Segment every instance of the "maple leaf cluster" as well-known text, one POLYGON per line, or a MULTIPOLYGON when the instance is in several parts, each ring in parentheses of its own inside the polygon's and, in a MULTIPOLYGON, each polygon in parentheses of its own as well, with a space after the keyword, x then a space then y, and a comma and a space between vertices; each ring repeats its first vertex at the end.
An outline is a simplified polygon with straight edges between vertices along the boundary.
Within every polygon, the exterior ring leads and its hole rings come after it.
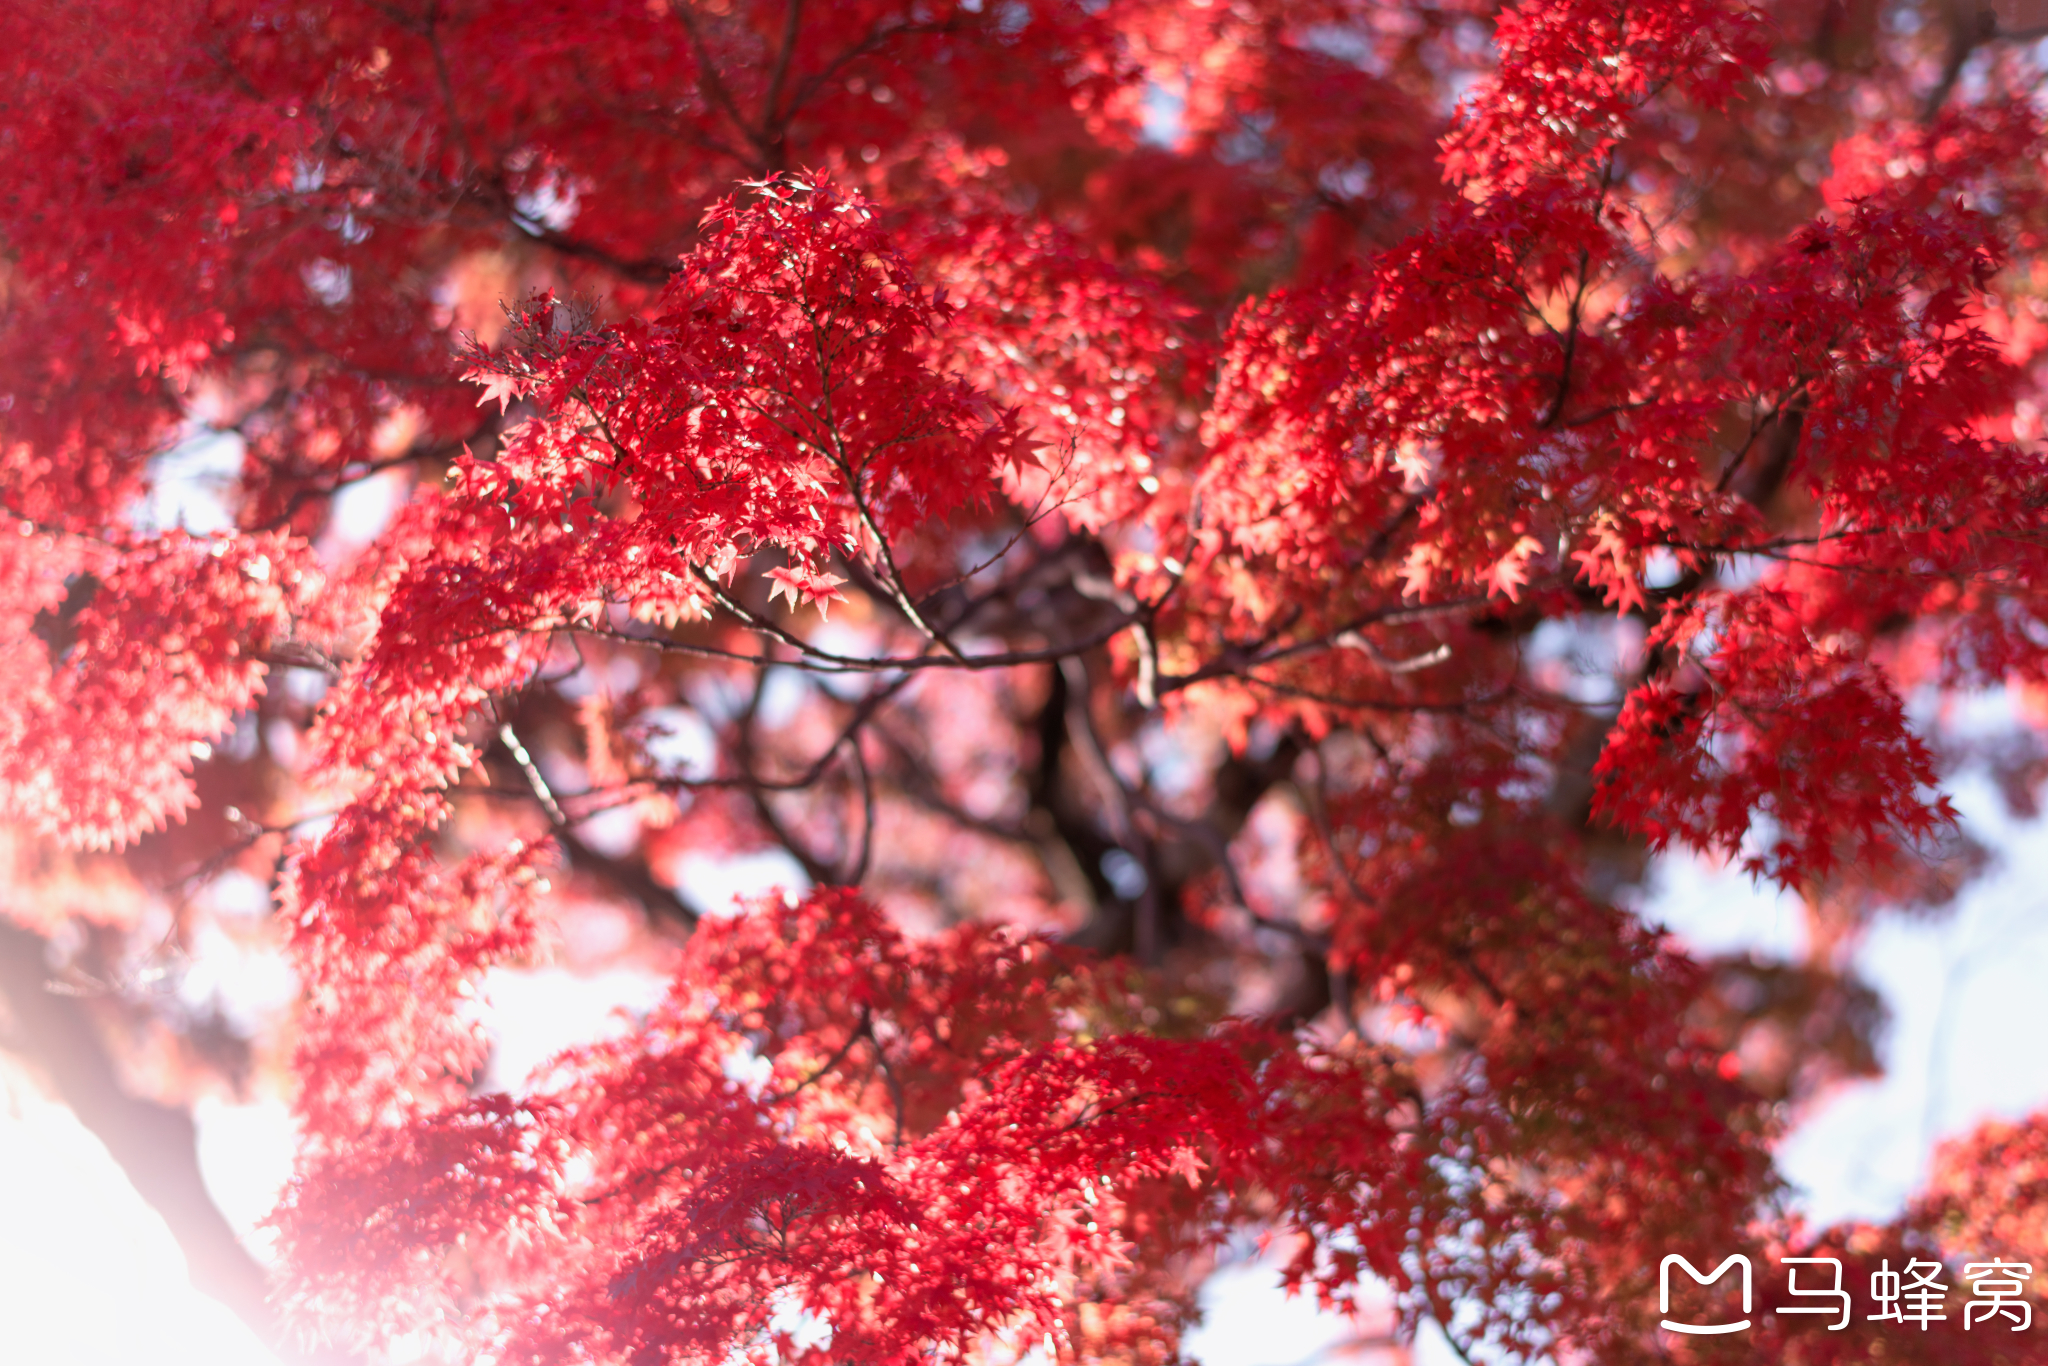
MULTIPOLYGON (((1886 1259, 2027 1256, 2042 1229, 2041 1116, 1963 1136, 1892 1224, 1811 1230, 1787 1212, 1771 1146, 1827 1085, 1873 1071, 1876 1009, 1848 954, 1876 907, 1951 896, 1971 866, 1944 784, 1971 755, 1931 719, 1965 694, 2016 698, 1998 774, 2022 808, 2048 773, 2048 466, 2043 466, 2048 136, 2021 17, 1954 4, 1599 0, 1160 0, 307 3, 303 0, 92 1, 0 13, 0 141, 20 168, 0 208, 0 911, 125 1002, 122 1050, 160 1060, 162 1101, 262 1071, 295 1099, 299 1168, 274 1217, 279 1341, 494 1362, 1179 1361, 1204 1279, 1231 1246, 1257 1239, 1291 1289, 1495 1361, 1852 1360, 1865 1345, 1768 1322, 1743 1343, 1660 1339, 1656 1272, 1666 1252, 1886 1259), (1796 965, 1694 955, 1637 914, 1650 854, 1722 858, 1803 898, 1815 949, 1796 965), (553 957, 661 975, 663 1003, 520 1079, 491 1073, 489 986, 553 957), (229 1056, 139 981, 229 931, 291 964, 297 1003, 229 1056), (705 870, 770 860, 783 888, 731 906, 701 893, 705 870), (237 453, 231 478, 195 494, 179 459, 205 440, 237 453)), ((1901 1360, 2016 1360, 1982 1339, 1886 1342, 1901 1360)))

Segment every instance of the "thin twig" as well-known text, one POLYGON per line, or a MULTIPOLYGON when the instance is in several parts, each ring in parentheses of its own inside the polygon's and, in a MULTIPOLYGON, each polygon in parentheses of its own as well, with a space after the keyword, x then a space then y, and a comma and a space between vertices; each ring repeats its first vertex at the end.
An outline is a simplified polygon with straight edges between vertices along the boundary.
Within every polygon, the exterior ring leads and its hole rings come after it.
POLYGON ((876 820, 875 791, 871 773, 862 750, 859 733, 853 733, 847 743, 858 778, 862 797, 863 821, 858 855, 850 876, 843 880, 849 885, 858 886, 866 879, 872 855, 876 820))
POLYGON ((786 1091, 763 1097, 760 1102, 765 1105, 776 1105, 784 1103, 830 1074, 844 1060, 855 1044, 864 1037, 870 1037, 870 1007, 863 1005, 858 1021, 841 1046, 817 1070, 786 1091))
POLYGON ((568 820, 534 761, 510 724, 506 722, 500 725, 499 737, 525 776, 535 796, 547 813, 552 824, 557 827, 567 827, 568 820))

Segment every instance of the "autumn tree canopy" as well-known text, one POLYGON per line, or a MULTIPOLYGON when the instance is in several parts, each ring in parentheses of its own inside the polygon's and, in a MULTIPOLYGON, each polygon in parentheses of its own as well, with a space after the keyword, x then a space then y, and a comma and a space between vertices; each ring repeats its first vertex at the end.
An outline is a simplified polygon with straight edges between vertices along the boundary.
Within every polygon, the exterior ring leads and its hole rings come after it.
MULTIPOLYGON (((0 635, 0 978, 12 1049, 39 1061, 178 1227, 200 1281, 267 1323, 260 1277, 197 1196, 182 1097, 253 1055, 288 1061, 304 1133, 279 1213, 278 1341, 375 1359, 399 1340, 463 1363, 1173 1362, 1218 1247, 1270 1232, 1291 1283, 1335 1306, 1391 1286, 1404 1332, 1432 1317, 1476 1360, 1862 1362, 1870 1337, 1767 1316, 1747 1335, 1679 1341, 1657 1330, 1659 1259, 1834 1255, 1858 1284, 1881 1261, 2040 1258, 2048 1120, 1992 1129, 1947 1151, 1931 1186, 1894 1225, 1815 1230, 1789 1213, 1770 1150, 1820 1087, 1871 1070, 1875 1007, 1841 952, 1877 907, 1942 899, 1971 861, 1942 786, 1963 755, 1925 725, 1944 697, 2002 688, 2048 719, 2048 482, 2038 361, 2048 341, 2048 146, 2030 10, 1961 0, 682 0, 37 0, 0 8, 0 635), (490 969, 536 962, 622 910, 674 989, 629 1031, 492 1091, 475 999, 490 969), (1804 964, 1692 958, 1635 914, 1647 855, 1669 847, 1724 858, 1804 896, 1816 950, 1804 964), (253 1042, 141 982, 209 924, 228 879, 265 888, 263 927, 298 975, 289 1029, 253 1042), (207 519, 162 514, 181 448, 221 435, 240 453, 207 519), (696 896, 690 869, 775 851, 789 889, 736 908, 696 896)), ((2033 1337, 1956 1331, 1887 1337, 1888 1360, 2023 1361, 2033 1337)), ((2045 750, 2024 725, 1993 748, 2016 802, 2030 800, 2045 750)))

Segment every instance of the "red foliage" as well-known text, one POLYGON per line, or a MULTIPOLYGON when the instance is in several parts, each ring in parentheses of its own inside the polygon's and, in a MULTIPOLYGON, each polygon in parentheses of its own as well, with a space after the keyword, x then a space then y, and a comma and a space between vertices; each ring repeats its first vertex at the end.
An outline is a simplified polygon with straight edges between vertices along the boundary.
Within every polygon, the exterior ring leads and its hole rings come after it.
MULTIPOLYGON (((2048 339, 2038 55, 1951 5, 1239 0, 325 4, 108 0, 0 15, 0 144, 24 168, 0 203, 0 813, 10 824, 9 916, 49 928, 96 882, 180 905, 228 872, 269 879, 302 997, 285 1048, 305 1143, 276 1222, 299 1326, 374 1352, 402 1337, 504 1362, 898 1362, 1056 1354, 1167 1366, 1220 1247, 1247 1232, 1283 1237, 1288 1284, 1344 1306, 1391 1286, 1404 1333, 1427 1316, 1502 1359, 1719 1360, 1658 1338, 1654 1271, 1667 1250, 1961 1259, 2024 1249, 2043 1219, 2031 1121, 1954 1145, 1926 1195, 1892 1227, 1811 1232, 1784 1218, 1769 1147, 1815 1085, 1871 1066, 1864 991, 1838 965, 1699 964, 1628 909, 1646 852, 1675 846, 1737 860, 1839 919, 1891 895, 1951 832, 1944 752, 1910 700, 2048 680, 2041 350, 2048 339), (681 935, 665 1005, 503 1092, 481 1092, 483 981, 623 907, 681 935), (176 491, 178 435, 207 427, 240 443, 205 534, 156 528, 136 499, 176 491), (694 900, 692 866, 773 850, 806 884, 728 918, 694 900)), ((1854 1354, 1771 1321, 1742 1346, 1816 1364, 1854 1354)))

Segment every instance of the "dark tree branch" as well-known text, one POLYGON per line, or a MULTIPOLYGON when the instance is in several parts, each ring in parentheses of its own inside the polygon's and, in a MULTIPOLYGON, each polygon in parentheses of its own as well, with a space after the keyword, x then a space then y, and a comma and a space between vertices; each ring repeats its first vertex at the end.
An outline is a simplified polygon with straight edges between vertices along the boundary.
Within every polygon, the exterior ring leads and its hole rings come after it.
POLYGON ((1999 37, 1997 15, 1992 6, 1972 0, 1950 0, 1946 3, 1949 41, 1940 76, 1924 102, 1921 117, 1923 123, 1931 123, 1948 99, 1973 53, 1981 46, 1999 37))
POLYGON ((555 837, 572 868, 589 874, 635 900, 655 919, 668 922, 687 932, 696 927, 701 915, 674 890, 654 877, 643 861, 613 857, 596 849, 576 834, 572 825, 555 830, 555 837))
POLYGON ((651 918, 671 923, 687 933, 696 927, 701 915, 674 890, 656 879, 643 861, 612 856, 592 846, 576 832, 575 823, 567 817, 509 721, 501 726, 498 738, 524 777, 528 792, 548 816, 554 837, 571 867, 591 875, 639 903, 651 918))

